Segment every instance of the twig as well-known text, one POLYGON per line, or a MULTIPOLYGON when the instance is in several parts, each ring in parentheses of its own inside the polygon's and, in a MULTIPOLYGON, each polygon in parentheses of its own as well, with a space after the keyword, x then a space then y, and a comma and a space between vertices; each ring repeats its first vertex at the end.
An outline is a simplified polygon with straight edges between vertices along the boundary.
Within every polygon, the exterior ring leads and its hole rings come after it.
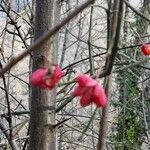
MULTIPOLYGON (((16 116, 14 115, 16 115, 20 116, 18 115, 30 115, 30 111, 29 110, 26 110, 22 111, 16 111, 12 112, 12 115, 16 116)), ((4 114, 0 114, 0 117, 4 117, 8 116, 8 113, 2 113, 4 114)))
MULTIPOLYGON (((63 70, 64 70, 73 66, 80 63, 89 59, 89 57, 83 59, 68 65, 69 66, 64 67, 63 70)), ((92 56, 92 57, 96 57, 106 54, 106 52, 98 54, 92 56)))
MULTIPOLYGON (((14 21, 7 10, 1 5, 3 4, 0 4, 1 7, 6 14, 10 20, 10 22, 7 22, 13 25, 15 26, 13 27, 15 27, 17 32, 19 32, 17 34, 13 32, 7 30, 7 32, 12 33, 10 34, 14 34, 18 36, 19 36, 23 43, 26 48, 28 47, 23 37, 21 32, 20 31, 20 26, 17 25, 17 22, 14 21)), ((6 6, 6 3, 4 1, 3 2, 6 6)))
POLYGON ((83 130, 82 133, 78 139, 79 141, 82 140, 83 137, 85 133, 86 133, 94 119, 95 119, 96 111, 97 113, 98 108, 96 107, 93 113, 88 122, 88 123, 83 130))
POLYGON ((132 63, 127 66, 114 70, 113 73, 114 73, 125 70, 129 69, 129 68, 137 66, 142 64, 145 63, 150 60, 149 56, 148 58, 147 56, 145 59, 134 63, 132 63))
POLYGON ((93 75, 94 73, 94 67, 93 56, 92 58, 93 54, 93 49, 91 45, 91 34, 92 28, 93 14, 93 6, 91 6, 90 17, 89 30, 88 40, 87 43, 88 43, 89 57, 90 70, 90 74, 93 75))
MULTIPOLYGON (((4 90, 5 88, 4 92, 5 90, 5 95, 7 107, 8 113, 7 122, 8 120, 9 128, 13 127, 12 126, 12 122, 11 109, 10 105, 9 96, 7 89, 6 80, 4 75, 2 75, 4 90)), ((10 142, 12 138, 12 130, 10 130, 9 137, 10 142)), ((0 61, 0 68, 2 68, 2 65, 0 61)))
POLYGON ((0 120, 0 128, 8 140, 9 143, 12 149, 13 150, 17 150, 17 146, 15 141, 11 139, 10 141, 9 138, 9 130, 8 132, 7 128, 3 123, 1 119, 0 120))
POLYGON ((130 23, 129 21, 129 24, 132 31, 136 34, 139 39, 142 44, 143 42, 139 33, 135 30, 134 29, 130 23))
POLYGON ((58 127, 57 128, 61 125, 65 123, 67 121, 71 119, 72 117, 65 119, 55 124, 48 124, 44 125, 47 127, 54 128, 58 127))
MULTIPOLYGON (((146 114, 147 116, 145 108, 146 109, 147 109, 144 101, 144 83, 142 83, 142 87, 141 100, 142 109, 143 117, 145 127, 145 131, 147 138, 149 144, 150 142, 150 135, 148 129, 149 129, 148 126, 147 119, 146 114)), ((143 76, 142 77, 143 79, 143 76)))
POLYGON ((127 0, 124 0, 125 4, 134 12, 141 17, 147 21, 150 22, 150 19, 142 13, 140 12, 132 6, 130 4, 127 0))
POLYGON ((55 112, 58 113, 61 109, 62 111, 62 107, 63 109, 67 104, 71 102, 74 97, 67 97, 69 98, 65 100, 61 105, 56 108, 55 112))

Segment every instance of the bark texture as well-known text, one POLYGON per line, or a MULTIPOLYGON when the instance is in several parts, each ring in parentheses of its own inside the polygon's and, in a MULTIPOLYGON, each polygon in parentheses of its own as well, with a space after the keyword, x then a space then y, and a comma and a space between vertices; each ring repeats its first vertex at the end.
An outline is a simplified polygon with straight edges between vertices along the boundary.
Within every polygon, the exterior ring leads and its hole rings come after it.
MULTIPOLYGON (((51 128, 45 125, 49 124, 55 124, 55 103, 56 91, 55 89, 51 91, 45 90, 40 90, 42 89, 36 87, 32 87, 31 92, 31 98, 30 109, 31 113, 30 126, 30 139, 29 150, 55 150, 56 148, 56 133, 54 128, 51 128)), ((52 28, 59 20, 60 7, 59 3, 54 1, 55 0, 36 0, 35 24, 34 36, 34 40, 38 39, 40 37, 46 32, 52 28)), ((40 67, 43 67, 45 59, 45 54, 47 53, 46 57, 48 58, 49 64, 53 63, 57 63, 57 34, 50 39, 50 40, 45 43, 37 50, 33 52, 32 71, 33 71, 40 67)))
MULTIPOLYGON (((106 68, 104 73, 105 73, 110 76, 105 77, 105 90, 108 96, 108 100, 109 99, 110 91, 109 93, 111 81, 111 74, 116 56, 117 55, 117 51, 119 43, 120 34, 122 18, 123 10, 123 1, 121 0, 114 0, 113 2, 113 4, 111 0, 110 3, 110 9, 112 6, 112 13, 113 11, 112 17, 109 13, 111 12, 107 12, 108 18, 108 33, 107 50, 108 48, 107 54, 108 56, 106 60, 106 64, 105 68, 106 68), (110 23, 109 21, 110 18, 110 23)), ((106 146, 106 144, 108 120, 107 121, 108 116, 109 104, 102 110, 102 115, 100 123, 99 134, 97 148, 97 150, 103 150, 107 149, 106 146)), ((102 72, 101 76, 103 74, 102 72)))

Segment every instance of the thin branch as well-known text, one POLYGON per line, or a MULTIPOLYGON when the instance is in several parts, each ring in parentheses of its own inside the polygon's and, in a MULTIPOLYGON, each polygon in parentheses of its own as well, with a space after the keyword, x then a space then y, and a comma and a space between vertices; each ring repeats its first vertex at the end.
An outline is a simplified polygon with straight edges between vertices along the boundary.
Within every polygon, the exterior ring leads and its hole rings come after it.
MULTIPOLYGON (((76 36, 67 29, 69 33, 70 34, 75 38, 80 41, 86 44, 87 44, 87 41, 85 41, 82 39, 76 36)), ((107 50, 107 49, 101 46, 98 46, 91 43, 91 46, 97 49, 107 50)), ((68 48, 68 47, 67 46, 67 48, 68 48)))
POLYGON ((82 133, 78 139, 80 141, 81 141, 83 137, 89 128, 95 118, 96 113, 98 109, 97 107, 96 107, 88 122, 88 123, 83 130, 82 133))
POLYGON ((3 123, 1 119, 0 120, 0 128, 8 140, 9 143, 12 149, 13 150, 17 150, 18 149, 16 144, 14 140, 10 139, 12 140, 9 140, 9 130, 7 130, 7 128, 3 123))
POLYGON ((7 91, 7 89, 0 86, 0 89, 4 90, 6 94, 6 91, 9 97, 10 95, 19 105, 20 106, 24 109, 26 110, 26 108, 19 102, 20 101, 16 99, 15 96, 14 96, 8 92, 7 91))
POLYGON ((17 35, 18 36, 19 36, 23 43, 26 48, 28 47, 23 37, 21 32, 20 31, 20 26, 17 25, 17 22, 14 21, 12 17, 11 17, 9 13, 2 5, 1 3, 0 5, 1 7, 6 14, 10 20, 8 23, 13 24, 11 25, 15 25, 13 26, 17 29, 15 30, 19 33, 14 33, 8 30, 7 31, 8 33, 17 35))
POLYGON ((134 12, 141 17, 150 23, 150 19, 142 13, 140 12, 131 5, 130 4, 127 0, 124 0, 125 4, 134 12))
MULTIPOLYGON (((89 59, 89 57, 83 59, 68 65, 62 69, 64 70, 78 64, 89 59)), ((92 57, 96 57, 106 54, 106 52, 98 54, 92 56, 92 57)))
MULTIPOLYGON (((26 110, 22 111, 16 111, 12 112, 12 115, 16 116, 15 115, 21 116, 19 115, 30 115, 30 111, 29 110, 26 110)), ((0 114, 0 117, 4 117, 8 116, 8 113, 3 113, 5 114, 0 114)))
POLYGON ((147 56, 146 59, 133 63, 129 64, 128 66, 122 67, 113 71, 113 73, 114 73, 125 70, 129 69, 129 68, 137 66, 142 64, 145 63, 150 60, 149 56, 148 58, 147 56))
POLYGON ((87 40, 88 45, 89 57, 90 71, 90 74, 93 75, 94 73, 94 63, 93 60, 94 62, 92 55, 93 57, 93 49, 91 45, 91 41, 92 43, 91 38, 92 27, 93 15, 93 6, 91 6, 90 17, 89 29, 88 42, 87 40))
POLYGON ((55 112, 57 113, 64 108, 67 104, 71 102, 74 97, 68 97, 61 105, 56 108, 55 112))
MULTIPOLYGON (((5 90, 5 95, 7 107, 8 113, 7 122, 8 120, 9 128, 13 127, 12 126, 12 121, 11 110, 9 96, 7 88, 5 76, 3 75, 2 77, 4 89, 5 89, 4 92, 5 90)), ((12 130, 10 130, 9 137, 10 142, 12 138, 12 130)), ((0 68, 2 68, 2 65, 0 61, 0 68)))
MULTIPOLYGON (((142 110, 144 123, 145 127, 145 131, 147 138, 148 142, 150 142, 150 135, 148 131, 149 128, 148 127, 147 119, 146 114, 147 116, 146 112, 146 108, 147 110, 144 100, 144 83, 142 83, 142 89, 141 96, 141 100, 142 110)), ((143 76, 142 77, 143 79, 143 76)))

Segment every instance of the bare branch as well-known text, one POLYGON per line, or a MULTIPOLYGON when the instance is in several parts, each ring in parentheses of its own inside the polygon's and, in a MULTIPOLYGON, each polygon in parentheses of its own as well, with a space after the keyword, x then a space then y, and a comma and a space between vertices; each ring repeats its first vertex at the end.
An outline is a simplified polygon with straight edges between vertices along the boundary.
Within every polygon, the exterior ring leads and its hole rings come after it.
POLYGON ((134 12, 141 17, 147 21, 150 22, 150 19, 142 13, 140 12, 131 5, 130 4, 127 0, 124 0, 125 4, 134 12))
POLYGON ((0 120, 0 128, 5 135, 8 140, 9 143, 12 149, 13 150, 17 150, 17 146, 14 140, 10 139, 12 140, 9 140, 9 130, 8 132, 7 128, 3 123, 1 119, 0 120))

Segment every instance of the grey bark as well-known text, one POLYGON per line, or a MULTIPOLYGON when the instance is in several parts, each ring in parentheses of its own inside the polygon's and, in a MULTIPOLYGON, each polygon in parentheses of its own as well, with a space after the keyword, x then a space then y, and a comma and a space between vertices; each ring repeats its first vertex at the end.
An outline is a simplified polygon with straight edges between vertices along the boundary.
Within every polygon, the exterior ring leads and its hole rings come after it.
MULTIPOLYGON (((29 150, 55 150, 56 148, 56 132, 54 128, 50 128, 45 125, 50 124, 55 124, 55 105, 56 89, 52 90, 53 91, 43 90, 41 89, 36 87, 32 87, 31 92, 31 97, 30 110, 31 114, 30 125, 30 139, 29 150)), ((38 39, 44 33, 49 30, 57 23, 59 19, 60 7, 59 3, 52 0, 36 0, 36 6, 35 21, 34 40, 38 39)), ((43 44, 41 48, 33 53, 33 60, 32 69, 33 71, 44 65, 44 53, 47 49, 49 52, 49 57, 48 55, 49 64, 58 62, 57 61, 57 34, 50 39, 50 40, 43 44)))
MULTIPOLYGON (((121 25, 123 10, 123 1, 119 0, 114 0, 112 5, 113 7, 113 12, 114 12, 111 20, 111 24, 107 30, 109 30, 110 33, 107 35, 109 35, 108 39, 110 39, 107 46, 108 48, 108 53, 110 53, 110 55, 106 60, 106 67, 108 68, 110 76, 109 74, 109 76, 105 78, 105 90, 109 100, 109 94, 110 94, 109 90, 110 90, 111 78, 111 74, 113 66, 117 53, 117 49, 119 42, 120 35, 121 25)), ((105 150, 106 148, 106 142, 107 132, 108 124, 107 126, 108 121, 107 121, 109 105, 107 105, 102 111, 102 116, 100 122, 99 135, 98 139, 97 150, 105 150)))

